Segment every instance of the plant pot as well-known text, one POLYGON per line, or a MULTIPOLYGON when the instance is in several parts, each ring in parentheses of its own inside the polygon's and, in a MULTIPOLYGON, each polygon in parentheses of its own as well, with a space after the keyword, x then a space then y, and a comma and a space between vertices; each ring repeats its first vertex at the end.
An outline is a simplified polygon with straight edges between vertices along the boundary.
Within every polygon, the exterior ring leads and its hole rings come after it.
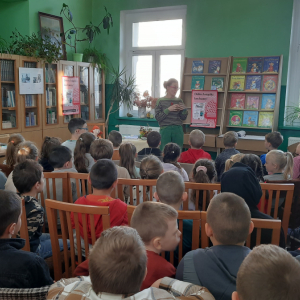
POLYGON ((81 53, 73 53, 73 61, 80 62, 82 62, 83 56, 83 54, 81 53))

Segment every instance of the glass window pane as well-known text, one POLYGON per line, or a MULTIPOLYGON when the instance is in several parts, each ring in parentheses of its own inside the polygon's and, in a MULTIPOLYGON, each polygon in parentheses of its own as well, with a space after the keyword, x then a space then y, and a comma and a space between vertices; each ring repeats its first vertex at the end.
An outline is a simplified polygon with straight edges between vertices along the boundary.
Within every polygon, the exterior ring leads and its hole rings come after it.
POLYGON ((161 21, 143 22, 133 23, 133 34, 132 47, 143 47, 166 46, 171 46, 182 45, 182 19, 178 19, 176 20, 167 20, 161 21))
POLYGON ((89 71, 88 67, 84 67, 80 66, 79 68, 80 80, 80 94, 81 114, 81 118, 87 121, 88 119, 89 121, 89 71))
POLYGON ((94 88, 95 106, 95 119, 99 119, 102 118, 103 114, 102 107, 102 97, 101 90, 102 92, 101 77, 101 71, 99 72, 98 68, 95 68, 94 71, 94 88))
MULTIPOLYGON (((160 97, 166 96, 165 95, 165 90, 163 86, 164 81, 166 81, 171 78, 174 78, 178 80, 178 85, 180 89, 181 85, 181 79, 180 75, 181 69, 181 56, 180 54, 178 55, 161 55, 160 58, 160 74, 159 81, 160 93, 160 97)), ((180 91, 179 89, 176 95, 178 97, 180 91)))

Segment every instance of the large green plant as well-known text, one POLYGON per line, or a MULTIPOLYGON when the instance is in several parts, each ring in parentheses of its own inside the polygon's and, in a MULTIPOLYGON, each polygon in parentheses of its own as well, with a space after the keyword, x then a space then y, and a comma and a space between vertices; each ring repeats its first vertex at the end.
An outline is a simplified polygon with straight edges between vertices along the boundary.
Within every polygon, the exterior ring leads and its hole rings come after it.
POLYGON ((65 43, 76 51, 74 52, 77 53, 77 43, 80 42, 87 41, 91 43, 97 35, 101 33, 101 28, 100 30, 101 24, 103 28, 109 34, 110 27, 114 26, 111 14, 107 10, 104 6, 106 13, 101 22, 97 25, 95 25, 91 22, 84 27, 79 27, 75 25, 73 19, 73 15, 68 5, 63 2, 62 8, 60 14, 63 14, 66 19, 71 23, 72 27, 63 33, 60 34, 65 36, 65 43), (80 32, 85 34, 85 38, 79 38, 78 35, 80 32), (72 45, 73 39, 74 41, 72 45))
POLYGON ((109 60, 105 53, 100 53, 102 52, 98 50, 94 47, 90 47, 92 48, 86 48, 83 52, 83 61, 91 63, 93 67, 97 67, 99 70, 102 69, 103 69, 105 73, 106 73, 109 68, 109 60))
POLYGON ((9 46, 7 42, 4 38, 0 37, 0 53, 9 53, 9 46))
POLYGON ((300 121, 300 108, 295 106, 287 106, 286 108, 286 112, 285 121, 292 124, 292 126, 295 121, 300 121))

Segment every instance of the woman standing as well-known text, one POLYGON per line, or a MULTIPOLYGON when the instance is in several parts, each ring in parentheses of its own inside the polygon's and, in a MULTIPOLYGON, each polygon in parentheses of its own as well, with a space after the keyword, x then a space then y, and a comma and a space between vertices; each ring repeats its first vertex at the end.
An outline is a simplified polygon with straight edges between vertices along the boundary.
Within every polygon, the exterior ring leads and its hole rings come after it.
POLYGON ((178 82, 176 79, 172 78, 164 82, 164 87, 166 90, 166 96, 157 100, 155 111, 155 117, 158 122, 160 127, 161 141, 160 149, 163 150, 165 145, 170 142, 177 143, 181 149, 183 145, 183 134, 182 123, 187 117, 188 113, 181 98, 175 98, 175 96, 178 90, 178 82))

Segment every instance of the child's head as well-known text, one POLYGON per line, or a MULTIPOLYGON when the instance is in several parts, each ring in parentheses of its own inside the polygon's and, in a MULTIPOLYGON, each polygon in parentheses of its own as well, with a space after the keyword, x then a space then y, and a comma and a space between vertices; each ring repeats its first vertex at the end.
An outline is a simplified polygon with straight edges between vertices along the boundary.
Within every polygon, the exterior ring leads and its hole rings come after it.
POLYGON ((181 169, 181 167, 179 163, 177 163, 177 161, 181 153, 180 148, 176 143, 169 143, 165 145, 163 152, 163 162, 166 163, 170 163, 174 165, 178 168, 181 169))
POLYGON ((88 131, 88 128, 85 120, 81 118, 72 118, 69 122, 68 124, 68 128, 72 136, 72 138, 77 140, 79 136, 83 133, 84 133, 88 131))
POLYGON ((19 232, 21 225, 21 215, 22 209, 21 200, 19 196, 15 193, 10 191, 6 191, 0 190, 0 227, 0 238, 9 238, 15 234, 19 232))
POLYGON ((122 142, 122 136, 118 131, 112 130, 109 134, 108 138, 112 143, 114 148, 116 148, 120 147, 120 146, 122 142))
POLYGON ((161 143, 161 136, 159 132, 155 131, 151 131, 147 136, 147 143, 150 148, 157 148, 161 143))
POLYGON ((91 145, 90 148, 90 153, 94 160, 97 161, 100 159, 106 158, 107 159, 111 159, 113 155, 113 145, 111 141, 103 139, 98 139, 100 140, 94 140, 91 145))
POLYGON ((207 222, 205 226, 206 235, 211 239, 213 245, 243 245, 247 239, 248 235, 252 232, 254 226, 251 220, 251 216, 249 208, 243 198, 240 197, 232 193, 220 193, 211 199, 207 211, 207 222))
POLYGON ((20 194, 25 194, 32 191, 36 192, 36 194, 43 191, 44 183, 43 169, 39 163, 34 160, 28 159, 23 162, 19 163, 15 168, 13 172, 13 182, 16 188, 20 194))
POLYGON ((291 153, 289 152, 284 152, 280 150, 271 150, 271 151, 267 153, 265 166, 268 173, 269 174, 279 173, 283 173, 284 175, 285 180, 291 179, 293 174, 293 157, 291 153))
POLYGON ((17 150, 16 162, 19 163, 23 162, 28 159, 37 160, 39 155, 38 149, 34 143, 29 141, 26 141, 19 144, 17 150))
POLYGON ((279 133, 281 132, 273 131, 275 132, 271 132, 265 135, 265 146, 267 150, 271 150, 276 149, 281 145, 283 141, 283 136, 279 133))
POLYGON ((144 244, 136 230, 130 227, 122 226, 117 226, 103 231, 93 247, 93 248, 89 257, 89 269, 92 286, 93 289, 96 294, 102 293, 117 294, 134 294, 140 291, 141 286, 146 274, 147 262, 147 256, 144 244))
POLYGON ((236 132, 232 131, 229 131, 224 134, 223 143, 226 149, 227 148, 235 148, 238 141, 238 135, 236 132))
POLYGON ((205 141, 205 134, 200 130, 196 129, 192 131, 189 136, 189 145, 194 149, 199 149, 204 145, 205 141))
POLYGON ((6 155, 6 162, 7 166, 12 167, 16 164, 16 150, 19 144, 25 141, 25 140, 21 134, 13 134, 11 135, 10 135, 7 146, 6 155))
POLYGON ((284 300, 294 300, 299 298, 300 292, 299 277, 300 279, 300 263, 290 254, 286 250, 274 245, 259 245, 252 250, 249 255, 245 258, 240 267, 237 275, 236 290, 232 295, 232 300, 252 300, 261 299, 284 300))
POLYGON ((76 143, 74 151, 74 163, 76 170, 80 173, 88 173, 87 167, 86 165, 87 159, 85 156, 85 154, 90 152, 90 148, 91 144, 95 139, 95 137, 92 133, 88 132, 81 134, 76 142, 76 143))
POLYGON ((137 174, 135 166, 135 158, 137 153, 136 151, 136 147, 131 143, 122 143, 119 149, 120 161, 119 166, 123 167, 127 169, 129 174, 131 178, 138 178, 139 176, 139 174, 137 174))
POLYGON ((234 164, 234 163, 239 162, 240 162, 244 155, 245 154, 239 153, 238 154, 232 155, 231 158, 226 160, 225 165, 224 172, 228 171, 234 164))
POLYGON ((257 179, 262 182, 264 181, 263 176, 263 167, 260 159, 257 155, 253 154, 245 154, 240 161, 242 163, 248 166, 253 170, 256 175, 257 179))
POLYGON ((58 146, 52 150, 49 156, 49 162, 51 166, 55 169, 59 169, 63 168, 67 169, 72 168, 72 155, 71 151, 68 147, 62 146, 58 146))
POLYGON ((48 161, 50 153, 53 149, 54 148, 61 145, 61 142, 59 138, 54 137, 50 137, 46 136, 44 139, 41 149, 40 158, 43 159, 47 159, 48 161))
POLYGON ((178 210, 183 201, 187 200, 187 194, 185 191, 185 185, 182 177, 179 172, 173 171, 168 171, 163 173, 158 177, 156 185, 156 191, 154 195, 157 200, 173 207, 178 210))
POLYGON ((111 189, 112 190, 117 184, 117 170, 116 166, 112 160, 108 159, 99 159, 93 166, 89 174, 89 179, 93 188, 97 190, 107 190, 111 189))
POLYGON ((176 210, 170 206, 166 204, 158 202, 147 201, 140 204, 136 207, 132 216, 131 221, 131 227, 136 229, 148 250, 150 248, 159 254, 162 251, 171 251, 175 250, 180 241, 180 237, 181 233, 178 229, 177 220, 178 214, 176 210))
POLYGON ((140 166, 140 173, 141 179, 157 179, 159 176, 163 171, 163 166, 161 162, 157 157, 153 155, 150 155, 142 159, 140 166))

